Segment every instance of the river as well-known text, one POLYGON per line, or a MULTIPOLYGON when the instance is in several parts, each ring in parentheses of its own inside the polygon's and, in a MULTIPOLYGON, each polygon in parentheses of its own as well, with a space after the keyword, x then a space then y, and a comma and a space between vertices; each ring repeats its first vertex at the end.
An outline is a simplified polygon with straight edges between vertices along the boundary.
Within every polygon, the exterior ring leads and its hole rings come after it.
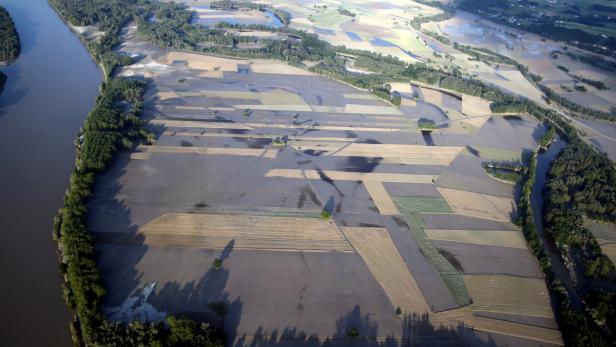
POLYGON ((544 232, 543 219, 543 190, 551 163, 566 144, 563 140, 557 137, 557 140, 545 151, 539 153, 537 157, 536 176, 535 183, 533 186, 531 196, 531 206, 533 210, 533 216, 537 232, 539 236, 543 241, 544 249, 548 255, 551 263, 551 268, 554 273, 561 281, 568 293, 571 303, 574 307, 579 309, 581 306, 581 300, 578 296, 570 275, 560 256, 558 248, 550 234, 544 232))
POLYGON ((60 19, 45 0, 0 0, 0 4, 8 10, 16 23, 22 45, 21 55, 13 65, 0 68, 8 77, 4 91, 0 96, 0 182, 0 272, 2 276, 0 283, 0 346, 71 346, 69 327, 70 315, 62 299, 61 280, 57 271, 58 264, 51 232, 53 217, 61 205, 63 194, 68 185, 68 179, 74 163, 74 140, 87 114, 93 105, 102 77, 87 51, 77 38, 60 19))

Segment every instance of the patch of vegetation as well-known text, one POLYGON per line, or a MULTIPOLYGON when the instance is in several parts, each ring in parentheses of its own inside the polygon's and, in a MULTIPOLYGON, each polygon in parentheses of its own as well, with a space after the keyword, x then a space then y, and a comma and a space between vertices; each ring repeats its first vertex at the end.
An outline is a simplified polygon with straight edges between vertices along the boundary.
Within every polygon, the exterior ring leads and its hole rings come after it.
POLYGON ((418 126, 420 130, 432 130, 437 129, 436 123, 433 120, 425 118, 420 118, 418 121, 418 126))
POLYGON ((19 37, 14 23, 9 13, 4 7, 0 6, 0 62, 9 62, 17 58, 21 49, 19 37))
POLYGON ((556 134, 555 128, 552 126, 548 125, 548 129, 544 135, 542 137, 539 142, 539 149, 542 150, 546 150, 550 144, 554 141, 556 134))
MULTIPOLYGON (((425 30, 420 31, 424 34, 431 37, 440 42, 446 45, 452 44, 451 43, 450 39, 446 36, 439 34, 439 33, 427 30, 423 29, 425 30)), ((441 57, 435 51, 434 53, 435 55, 441 57)))
POLYGON ((323 209, 320 215, 321 219, 326 220, 330 220, 332 216, 332 214, 331 212, 326 210, 327 209, 323 209))
POLYGON ((396 106, 400 106, 402 100, 400 94, 396 92, 392 93, 391 92, 391 87, 389 84, 385 84, 387 85, 372 87, 370 90, 373 94, 389 102, 390 102, 396 106))
POLYGON ((557 68, 567 73, 569 73, 569 69, 566 67, 561 65, 557 65, 557 68))
POLYGON ((585 86, 581 85, 575 85, 574 88, 576 91, 581 92, 587 92, 587 88, 585 86))
POLYGON ((481 164, 486 174, 500 180, 502 180, 513 184, 517 184, 522 178, 523 173, 525 171, 521 163, 509 162, 493 162, 485 163, 485 162, 481 164))
POLYGON ((338 13, 342 15, 347 16, 354 18, 356 17, 356 14, 342 7, 339 7, 337 11, 338 11, 338 13))
POLYGON ((213 261, 213 265, 214 269, 218 270, 222 269, 223 264, 223 260, 219 258, 217 258, 213 261))
POLYGON ((284 137, 277 137, 272 140, 272 145, 276 146, 283 147, 287 145, 287 139, 284 137))
POLYGON ((588 79, 578 75, 579 76, 574 76, 576 79, 582 82, 592 86, 598 89, 599 90, 610 90, 609 86, 605 85, 605 83, 601 81, 591 80, 593 79, 588 79))

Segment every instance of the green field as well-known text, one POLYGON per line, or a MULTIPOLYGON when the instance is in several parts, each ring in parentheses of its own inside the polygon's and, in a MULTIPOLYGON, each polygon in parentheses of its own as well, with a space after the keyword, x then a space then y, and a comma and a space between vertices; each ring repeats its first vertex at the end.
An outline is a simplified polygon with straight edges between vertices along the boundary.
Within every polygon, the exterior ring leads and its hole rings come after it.
POLYGON ((405 215, 412 213, 453 213, 452 211, 444 199, 439 197, 438 198, 432 197, 393 197, 394 202, 398 207, 401 212, 405 215))

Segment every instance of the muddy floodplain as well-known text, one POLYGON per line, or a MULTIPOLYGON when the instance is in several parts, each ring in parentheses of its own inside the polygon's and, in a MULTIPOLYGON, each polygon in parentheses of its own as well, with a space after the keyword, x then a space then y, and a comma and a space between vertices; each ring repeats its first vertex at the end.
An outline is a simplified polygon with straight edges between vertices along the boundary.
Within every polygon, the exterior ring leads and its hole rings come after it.
POLYGON ((515 186, 489 178, 480 167, 484 159, 533 149, 543 126, 524 116, 522 125, 465 110, 461 103, 424 100, 425 106, 395 108, 364 91, 276 62, 232 60, 160 50, 136 39, 133 28, 126 29, 120 51, 140 58, 138 62, 122 70, 119 74, 150 80, 146 101, 147 126, 158 135, 155 142, 120 154, 108 171, 99 176, 88 209, 88 227, 94 237, 107 290, 105 312, 111 320, 155 320, 173 313, 211 322, 225 329, 230 344, 241 345, 256 341, 344 341, 356 330, 363 339, 401 341, 412 328, 421 328, 418 339, 449 344, 488 345, 492 342, 530 345, 558 345, 562 343, 551 314, 535 319, 515 319, 515 312, 475 307, 464 277, 483 275, 542 278, 528 249, 512 249, 472 239, 476 234, 521 232, 510 222, 515 216, 515 186), (417 123, 430 109, 459 108, 456 120, 438 114, 439 127, 432 132, 427 142, 417 123), (463 205, 468 197, 478 200, 474 210, 463 205), (403 319, 405 315, 429 315, 427 319, 403 319), (455 230, 467 229, 462 243, 455 230), (473 251, 487 254, 485 258, 472 258, 473 251), (475 330, 459 329, 460 320, 475 330), (222 267, 213 266, 215 259, 222 259, 222 267), (469 153, 469 144, 479 148, 469 153), (520 257, 524 265, 516 269, 520 257))

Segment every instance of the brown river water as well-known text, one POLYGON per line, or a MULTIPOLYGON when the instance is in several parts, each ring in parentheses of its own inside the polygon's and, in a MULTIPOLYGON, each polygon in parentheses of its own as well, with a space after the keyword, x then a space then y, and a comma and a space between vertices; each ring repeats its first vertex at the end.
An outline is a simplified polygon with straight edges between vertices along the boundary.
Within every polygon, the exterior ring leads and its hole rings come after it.
POLYGON ((0 331, 0 346, 70 346, 69 313, 62 298, 61 279, 58 274, 55 243, 52 239, 52 219, 61 205, 63 194, 68 185, 68 179, 74 164, 74 140, 94 102, 102 76, 84 46, 61 20, 45 0, 0 0, 0 4, 8 10, 16 23, 22 45, 22 51, 18 60, 9 66, 0 68, 8 77, 4 91, 0 96, 0 331))

